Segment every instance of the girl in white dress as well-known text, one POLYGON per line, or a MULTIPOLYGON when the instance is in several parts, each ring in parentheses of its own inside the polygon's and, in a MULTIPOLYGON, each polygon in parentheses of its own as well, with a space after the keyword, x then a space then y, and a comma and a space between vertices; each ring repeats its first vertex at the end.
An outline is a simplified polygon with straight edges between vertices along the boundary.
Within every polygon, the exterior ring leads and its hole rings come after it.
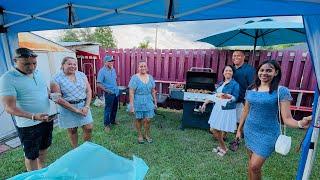
POLYGON ((220 83, 218 89, 217 87, 216 93, 206 100, 201 108, 202 111, 204 111, 208 103, 213 102, 215 103, 212 110, 208 123, 210 124, 210 130, 213 134, 213 136, 217 139, 219 143, 218 147, 213 149, 218 155, 223 156, 227 153, 227 148, 223 139, 223 132, 234 132, 236 129, 236 121, 237 123, 236 114, 236 101, 239 95, 239 85, 233 78, 232 80, 233 74, 233 66, 227 65, 223 71, 224 80, 220 83))

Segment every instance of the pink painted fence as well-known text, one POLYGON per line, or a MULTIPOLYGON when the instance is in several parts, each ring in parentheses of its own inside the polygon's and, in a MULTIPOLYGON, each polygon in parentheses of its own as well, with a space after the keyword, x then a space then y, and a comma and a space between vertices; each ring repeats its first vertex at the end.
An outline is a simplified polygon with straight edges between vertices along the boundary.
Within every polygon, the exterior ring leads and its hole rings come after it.
MULTIPOLYGON (((147 61, 149 72, 155 79, 160 82, 157 87, 159 91, 166 93, 168 90, 168 86, 171 81, 180 82, 184 83, 186 72, 192 67, 200 67, 211 68, 218 76, 218 81, 222 80, 222 70, 225 65, 232 64, 232 51, 226 50, 218 50, 212 49, 204 50, 200 49, 192 50, 171 50, 165 49, 161 50, 139 49, 100 49, 100 56, 102 57, 106 54, 112 55, 115 59, 115 67, 120 80, 120 85, 127 86, 131 76, 137 72, 137 63, 141 60, 147 61), (159 84, 161 84, 161 91, 160 89, 159 84)), ((291 89, 313 90, 316 84, 316 80, 313 72, 309 53, 301 51, 261 51, 256 53, 254 59, 251 52, 245 52, 247 60, 256 67, 265 60, 274 59, 280 63, 282 70, 282 77, 281 84, 290 88, 291 89)))

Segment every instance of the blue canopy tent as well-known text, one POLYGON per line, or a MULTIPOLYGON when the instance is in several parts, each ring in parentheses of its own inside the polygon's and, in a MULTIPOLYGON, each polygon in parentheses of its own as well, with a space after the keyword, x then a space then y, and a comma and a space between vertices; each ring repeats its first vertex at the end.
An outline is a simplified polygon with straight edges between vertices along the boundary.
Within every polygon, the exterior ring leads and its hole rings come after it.
MULTIPOLYGON (((314 67, 319 87, 320 81, 320 0, 203 0, 199 1, 189 0, 86 0, 53 0, 49 1, 35 0, 0 0, 0 74, 12 66, 12 57, 13 51, 17 46, 17 32, 58 29, 85 27, 113 25, 145 23, 188 21, 250 17, 273 16, 302 16, 304 21, 309 48, 311 52, 314 67)), ((304 165, 311 162, 318 137, 319 129, 312 127, 309 129, 310 135, 305 138, 302 156, 297 173, 297 178, 307 178, 310 174, 311 167, 304 165)), ((318 118, 320 105, 314 106, 314 122, 318 118)))

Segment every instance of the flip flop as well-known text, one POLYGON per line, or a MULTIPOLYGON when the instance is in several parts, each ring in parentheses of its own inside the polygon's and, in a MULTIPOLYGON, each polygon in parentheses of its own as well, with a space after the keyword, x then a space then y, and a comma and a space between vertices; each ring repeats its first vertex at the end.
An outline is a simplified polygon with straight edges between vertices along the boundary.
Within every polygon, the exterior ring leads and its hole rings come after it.
POLYGON ((142 139, 138 138, 138 144, 144 144, 144 141, 142 137, 142 139))
POLYGON ((236 139, 234 139, 230 144, 229 150, 230 148, 230 150, 235 152, 236 151, 239 149, 240 141, 238 138, 236 139))
POLYGON ((217 151, 217 155, 219 155, 221 157, 225 156, 228 150, 224 150, 220 148, 219 151, 218 153, 217 151))
POLYGON ((151 138, 145 138, 148 143, 152 143, 153 141, 153 139, 151 138))
POLYGON ((217 147, 212 149, 212 152, 217 153, 219 152, 220 147, 218 145, 217 147))

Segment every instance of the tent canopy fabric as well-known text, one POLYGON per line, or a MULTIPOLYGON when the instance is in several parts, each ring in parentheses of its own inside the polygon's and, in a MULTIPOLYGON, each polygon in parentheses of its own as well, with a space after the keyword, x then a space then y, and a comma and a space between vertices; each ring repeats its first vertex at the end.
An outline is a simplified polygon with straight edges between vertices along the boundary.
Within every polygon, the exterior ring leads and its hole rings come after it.
POLYGON ((255 21, 250 21, 242 25, 231 28, 214 34, 197 41, 206 42, 213 45, 217 47, 232 46, 248 45, 259 46, 267 46, 281 44, 306 42, 305 30, 302 23, 286 22, 282 22, 274 21, 271 19, 262 19, 264 20, 253 22, 255 21))
POLYGON ((43 30, 60 29, 84 27, 128 24, 147 23, 204 20, 213 19, 221 19, 245 17, 274 16, 280 16, 312 15, 320 13, 320 0, 261 0, 257 1, 247 0, 203 0, 199 1, 189 0, 99 0, 92 1, 88 0, 55 0, 49 1, 35 0, 0 0, 1 11, 3 14, 3 25, 1 31, 21 32, 43 30))

